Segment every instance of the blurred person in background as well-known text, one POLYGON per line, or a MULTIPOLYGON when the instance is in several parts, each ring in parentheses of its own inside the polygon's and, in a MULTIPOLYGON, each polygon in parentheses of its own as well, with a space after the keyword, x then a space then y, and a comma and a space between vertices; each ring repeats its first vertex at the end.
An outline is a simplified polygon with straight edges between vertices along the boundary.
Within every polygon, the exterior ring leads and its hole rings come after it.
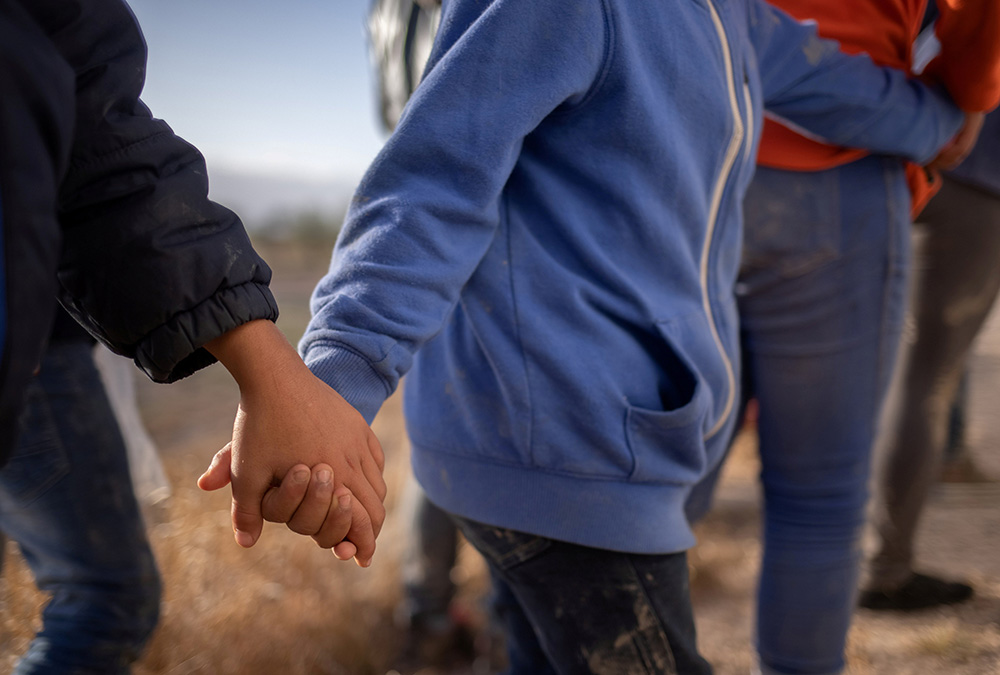
POLYGON ((670 5, 542 0, 454 1, 447 3, 428 66, 395 131, 358 186, 328 272, 313 294, 313 318, 299 346, 309 366, 370 420, 406 372, 405 409, 415 472, 429 498, 454 516, 466 537, 486 558, 494 586, 512 599, 504 615, 511 672, 711 672, 697 651, 687 585, 686 549, 694 542, 683 509, 690 488, 719 460, 737 417, 738 341, 733 291, 741 236, 741 198, 750 178, 763 105, 837 141, 928 161, 960 127, 963 115, 935 92, 816 37, 814 30, 759 1, 670 5))
MULTIPOLYGON (((744 201, 744 248, 737 286, 745 383, 743 397, 758 400, 757 425, 764 501, 763 556, 757 601, 756 640, 760 670, 766 675, 831 675, 843 672, 845 644, 857 596, 873 442, 880 409, 888 387, 903 324, 910 242, 911 212, 917 212, 932 191, 924 169, 894 157, 825 143, 775 113, 766 119, 755 174, 744 201)), ((972 114, 995 107, 1000 91, 1000 3, 968 0, 962 4, 940 3, 943 16, 936 29, 942 44, 941 56, 924 71, 929 81, 943 84, 964 110, 972 114)), ((925 0, 776 0, 772 3, 801 20, 814 20, 821 36, 838 40, 846 53, 867 53, 877 63, 911 74, 912 48, 924 15, 925 0)), ((956 161, 972 146, 981 115, 970 114, 956 143, 935 161, 942 166, 956 161)), ((697 489, 690 513, 704 512, 713 480, 697 489)))
MULTIPOLYGON (((452 577, 461 537, 451 517, 428 499, 411 472, 400 504, 408 523, 404 530, 407 536, 402 562, 403 597, 396 612, 396 622, 407 631, 407 639, 401 650, 401 668, 411 664, 442 666, 473 659, 473 640, 466 614, 453 604, 457 589, 452 577)), ((368 33, 376 82, 376 97, 381 125, 390 134, 395 128, 406 104, 421 79, 439 23, 441 7, 439 0, 374 0, 369 11, 368 33)))
POLYGON ((914 548, 919 520, 931 488, 946 467, 954 480, 983 480, 961 439, 963 432, 952 427, 964 404, 963 376, 974 339, 984 324, 1000 288, 1000 111, 987 115, 974 150, 961 165, 943 175, 941 188, 918 218, 914 231, 914 260, 910 310, 912 331, 907 333, 899 378, 894 386, 877 456, 883 461, 876 494, 874 522, 878 536, 877 551, 870 561, 869 575, 858 602, 868 609, 909 611, 962 602, 974 594, 969 584, 914 571, 914 548))
POLYGON ((156 620, 157 581, 135 508, 118 433, 96 378, 89 344, 48 339, 56 315, 55 298, 94 336, 118 353, 129 355, 152 380, 171 383, 219 359, 240 385, 241 399, 232 444, 216 456, 217 475, 207 488, 233 483, 233 514, 237 542, 248 547, 258 539, 264 516, 314 538, 318 544, 368 565, 384 514, 381 450, 366 423, 334 391, 312 376, 273 323, 278 309, 268 288, 270 269, 254 251, 237 215, 208 200, 206 170, 200 153, 149 112, 139 99, 145 71, 145 44, 131 11, 122 0, 0 0, 0 371, 0 479, 5 487, 0 524, 22 547, 41 588, 51 594, 42 629, 15 670, 18 675, 45 673, 126 673, 156 620), (81 460, 82 447, 59 453, 59 449, 97 431, 93 455, 81 460), (114 489, 102 483, 81 488, 89 471, 94 481, 118 479, 114 489), (105 588, 109 578, 120 576, 123 587, 105 588), (309 488, 317 499, 298 502, 309 488), (95 500, 90 490, 110 490, 95 500), (132 553, 118 550, 126 538, 132 553))
POLYGON ((33 573, 38 588, 51 596, 42 614, 42 627, 14 672, 20 674, 58 672, 119 673, 136 659, 158 621, 161 584, 130 475, 126 446, 93 358, 94 339, 64 311, 59 310, 36 376, 29 379, 18 439, 6 466, 0 472, 0 531, 15 541, 33 573))

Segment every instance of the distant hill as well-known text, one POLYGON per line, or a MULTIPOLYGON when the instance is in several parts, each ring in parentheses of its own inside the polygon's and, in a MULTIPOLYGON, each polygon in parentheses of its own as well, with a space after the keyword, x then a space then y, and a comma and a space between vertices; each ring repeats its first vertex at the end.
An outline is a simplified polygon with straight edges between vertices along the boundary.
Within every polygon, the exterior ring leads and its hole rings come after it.
POLYGON ((236 211, 251 232, 267 228, 273 229, 276 222, 286 219, 291 221, 303 214, 309 214, 339 223, 359 179, 342 179, 322 180, 277 174, 258 174, 223 168, 211 168, 209 172, 210 198, 236 211))

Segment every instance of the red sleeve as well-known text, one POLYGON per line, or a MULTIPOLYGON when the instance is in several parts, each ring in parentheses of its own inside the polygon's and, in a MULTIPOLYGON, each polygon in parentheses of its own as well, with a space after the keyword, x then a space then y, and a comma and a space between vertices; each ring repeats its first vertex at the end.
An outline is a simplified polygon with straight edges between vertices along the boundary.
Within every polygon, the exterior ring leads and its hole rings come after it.
POLYGON ((936 34, 941 44, 941 53, 924 70, 925 75, 944 84, 958 105, 966 111, 985 112, 992 110, 1000 103, 1000 0, 937 0, 940 15, 936 24, 936 34))

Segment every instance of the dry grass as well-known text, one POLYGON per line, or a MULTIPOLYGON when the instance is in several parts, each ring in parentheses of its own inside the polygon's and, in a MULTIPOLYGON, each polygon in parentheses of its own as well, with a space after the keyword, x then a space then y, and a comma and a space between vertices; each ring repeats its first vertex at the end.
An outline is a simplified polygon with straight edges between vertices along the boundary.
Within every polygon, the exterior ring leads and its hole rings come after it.
MULTIPOLYGON (((136 671, 137 675, 242 675, 385 674, 402 639, 391 618, 399 594, 398 563, 406 524, 395 503, 408 472, 408 451, 397 396, 390 400, 374 425, 388 455, 389 515, 372 568, 365 570, 340 562, 308 541, 277 526, 267 526, 259 545, 248 551, 238 547, 231 536, 227 493, 206 494, 196 489, 195 480, 214 451, 226 441, 237 393, 224 371, 217 367, 169 388, 140 383, 140 399, 150 430, 164 455, 175 494, 150 535, 166 583, 161 623, 136 671)), ((752 599, 760 553, 754 436, 743 436, 726 470, 716 510, 698 529, 700 544, 691 552, 692 584, 702 649, 721 675, 746 675, 751 667, 752 599)), ((977 577, 978 599, 962 607, 903 617, 860 613, 849 641, 850 675, 947 673, 951 675, 1000 674, 1000 575, 977 577)), ((0 585, 0 675, 8 673, 38 626, 38 614, 44 602, 19 556, 10 545, 0 585)), ((293 340, 303 330, 307 294, 325 266, 327 251, 274 250, 266 253, 275 270, 275 291, 284 310, 281 326, 293 340)), ((473 551, 464 549, 457 578, 462 584, 463 601, 476 621, 486 584, 481 563, 473 551)))

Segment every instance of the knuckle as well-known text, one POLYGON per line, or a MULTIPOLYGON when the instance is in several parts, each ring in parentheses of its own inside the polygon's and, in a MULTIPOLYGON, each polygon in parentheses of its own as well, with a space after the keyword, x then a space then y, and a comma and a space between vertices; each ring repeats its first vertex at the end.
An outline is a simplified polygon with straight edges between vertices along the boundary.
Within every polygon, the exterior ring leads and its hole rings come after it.
POLYGON ((351 528, 351 523, 350 519, 338 518, 328 522, 322 529, 321 534, 323 534, 335 542, 339 542, 346 538, 351 528))
POLYGON ((340 541, 321 533, 313 535, 312 538, 320 548, 327 549, 333 548, 340 541))
POLYGON ((293 518, 287 522, 287 527, 294 532, 304 535, 311 536, 315 535, 320 532, 322 523, 317 524, 312 519, 306 518, 293 518))
POLYGON ((262 518, 266 521, 276 523, 285 523, 291 518, 292 510, 286 505, 276 500, 268 500, 266 498, 261 511, 262 518))
POLYGON ((260 516, 256 511, 243 507, 236 502, 233 502, 232 509, 232 515, 233 519, 242 522, 257 520, 260 516))
POLYGON ((380 502, 375 505, 374 509, 374 513, 372 515, 372 519, 380 526, 382 525, 386 517, 386 510, 383 504, 380 502))
POLYGON ((316 532, 311 529, 295 523, 289 522, 287 525, 290 530, 298 534, 307 535, 312 535, 316 532))

